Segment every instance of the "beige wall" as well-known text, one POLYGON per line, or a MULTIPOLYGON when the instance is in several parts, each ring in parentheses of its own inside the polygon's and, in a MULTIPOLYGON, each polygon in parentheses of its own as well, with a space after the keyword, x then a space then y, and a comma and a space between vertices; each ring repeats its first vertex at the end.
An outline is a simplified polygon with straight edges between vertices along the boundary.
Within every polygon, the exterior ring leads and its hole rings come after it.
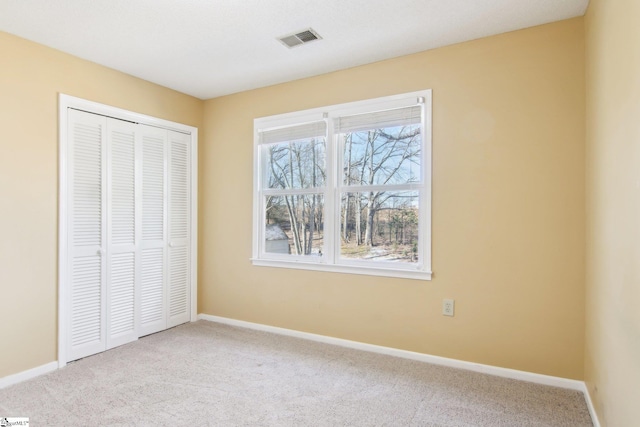
POLYGON ((199 312, 212 314, 443 356, 577 379, 582 379, 584 315, 584 61, 583 19, 578 18, 316 77, 204 102, 0 32, 3 65, 0 69, 0 189, 0 299, 2 306, 0 341, 21 350, 3 353, 0 377, 56 360, 57 310, 57 93, 63 93, 199 127, 200 131, 200 197, 199 312), (252 162, 252 119, 260 116, 423 89, 434 89, 433 264, 435 275, 431 282, 255 267, 251 266, 252 162), (450 319, 439 314, 444 297, 456 299, 456 317, 450 319))
POLYGON ((57 117, 59 92, 202 128, 202 101, 16 37, 0 32, 0 129, 2 133, 0 140, 0 342, 4 347, 0 361, 0 377, 26 370, 57 360, 57 198, 58 158, 57 117))
POLYGON ((620 427, 637 426, 640 422, 640 29, 638 22, 640 15, 640 3, 636 0, 591 0, 586 19, 587 147, 587 280, 585 370, 585 379, 603 426, 620 427))
POLYGON ((584 154, 585 87, 583 18, 579 18, 470 42, 325 75, 210 100, 205 103, 206 136, 200 150, 200 239, 199 312, 464 360, 576 379, 583 378, 584 298, 584 154), (433 89, 433 261, 434 279, 430 282, 259 267, 251 266, 253 121, 255 117, 429 88, 433 89), (456 299, 456 316, 451 318, 440 315, 444 297, 456 299))

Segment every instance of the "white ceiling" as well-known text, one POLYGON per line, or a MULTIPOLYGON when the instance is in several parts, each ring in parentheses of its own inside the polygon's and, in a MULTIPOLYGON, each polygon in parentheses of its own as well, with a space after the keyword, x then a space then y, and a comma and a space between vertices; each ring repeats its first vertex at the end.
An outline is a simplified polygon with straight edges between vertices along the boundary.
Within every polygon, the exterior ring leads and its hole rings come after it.
POLYGON ((325 73, 500 33, 583 15, 590 0, 117 0, 0 0, 0 30, 31 40, 199 98, 205 99, 325 73), (310 27, 324 38, 289 50, 275 39, 310 27))

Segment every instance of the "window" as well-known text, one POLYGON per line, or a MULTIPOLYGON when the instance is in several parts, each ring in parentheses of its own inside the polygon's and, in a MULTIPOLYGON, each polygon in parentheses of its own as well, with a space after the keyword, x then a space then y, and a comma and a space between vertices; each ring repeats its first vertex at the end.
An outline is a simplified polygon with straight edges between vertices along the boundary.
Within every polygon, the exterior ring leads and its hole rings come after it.
POLYGON ((254 120, 255 145, 254 192, 253 263, 259 265, 422 279, 430 279, 431 273, 431 205, 431 90, 261 118, 254 120))

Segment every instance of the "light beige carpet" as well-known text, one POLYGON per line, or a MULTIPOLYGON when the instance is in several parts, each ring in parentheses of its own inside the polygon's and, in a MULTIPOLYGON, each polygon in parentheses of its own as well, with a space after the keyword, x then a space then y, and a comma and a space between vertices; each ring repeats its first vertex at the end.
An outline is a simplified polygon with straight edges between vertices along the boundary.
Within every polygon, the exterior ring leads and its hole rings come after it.
POLYGON ((70 364, 61 370, 0 390, 0 416, 29 417, 32 426, 314 426, 592 426, 583 395, 579 392, 501 378, 319 343, 203 321, 199 321, 143 338, 135 342, 70 364))

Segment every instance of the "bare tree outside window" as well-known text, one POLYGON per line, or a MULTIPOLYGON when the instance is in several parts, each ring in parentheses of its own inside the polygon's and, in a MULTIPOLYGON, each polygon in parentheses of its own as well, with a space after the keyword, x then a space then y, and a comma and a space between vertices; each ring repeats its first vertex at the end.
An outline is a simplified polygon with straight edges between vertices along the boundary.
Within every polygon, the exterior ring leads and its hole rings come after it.
POLYGON ((348 192, 343 193, 341 199, 341 257, 357 259, 369 259, 404 262, 417 262, 419 203, 418 191, 398 191, 404 185, 420 182, 420 165, 422 141, 420 124, 410 125, 372 129, 341 134, 343 151, 343 183, 345 187, 353 187, 366 191, 348 192))
POLYGON ((289 245, 289 253, 296 255, 322 255, 323 236, 324 230, 323 223, 324 195, 313 190, 324 186, 326 178, 325 157, 325 143, 324 138, 311 138, 306 140, 281 143, 266 146, 267 154, 268 173, 267 184, 269 189, 294 190, 291 194, 265 196, 265 225, 277 224, 287 237, 289 245))

